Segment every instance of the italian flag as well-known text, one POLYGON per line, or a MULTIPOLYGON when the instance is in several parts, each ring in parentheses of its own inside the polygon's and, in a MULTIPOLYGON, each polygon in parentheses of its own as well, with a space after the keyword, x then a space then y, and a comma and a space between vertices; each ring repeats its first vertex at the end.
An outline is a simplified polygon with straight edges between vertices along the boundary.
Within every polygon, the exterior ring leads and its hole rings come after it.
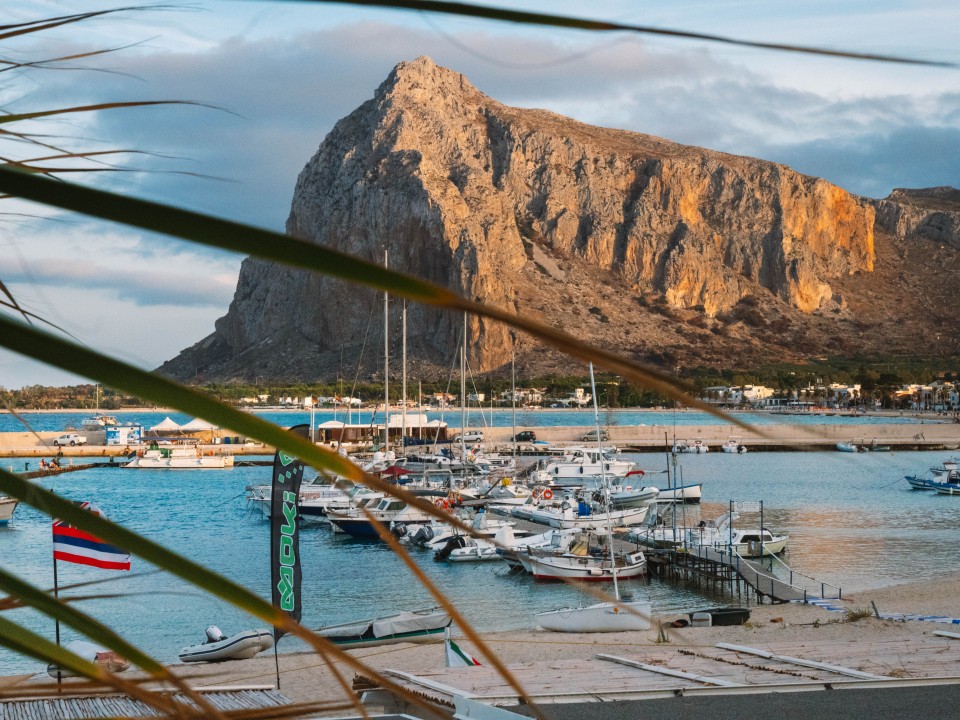
POLYGON ((445 641, 446 667, 465 667, 480 666, 481 664, 478 660, 468 653, 463 650, 449 637, 449 629, 445 641))

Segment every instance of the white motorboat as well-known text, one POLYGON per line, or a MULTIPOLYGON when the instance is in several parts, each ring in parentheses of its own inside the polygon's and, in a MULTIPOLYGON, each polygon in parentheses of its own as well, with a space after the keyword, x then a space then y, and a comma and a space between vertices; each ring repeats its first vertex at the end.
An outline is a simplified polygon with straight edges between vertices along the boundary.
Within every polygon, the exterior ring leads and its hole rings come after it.
POLYGON ((696 439, 690 442, 683 440, 676 441, 672 449, 673 454, 684 453, 705 453, 709 452, 709 447, 702 439, 696 439))
POLYGON ((492 561, 500 559, 497 546, 494 542, 480 538, 466 537, 462 547, 455 548, 450 551, 446 559, 450 562, 469 562, 492 561))
POLYGON ((273 647, 273 636, 271 631, 263 629, 242 631, 228 638, 217 626, 211 626, 206 631, 207 638, 203 643, 185 647, 179 652, 179 660, 184 663, 201 662, 214 662, 252 658, 260 652, 273 647))
POLYGON ((856 453, 861 451, 861 448, 852 441, 847 442, 838 442, 836 445, 836 449, 841 452, 856 453))
POLYGON ((657 503, 688 503, 692 504, 701 502, 702 494, 702 484, 697 483, 670 488, 661 488, 657 497, 657 503))
MULTIPOLYGON (((658 488, 657 503, 700 503, 702 496, 702 483, 685 484, 664 488, 658 488)), ((627 474, 625 481, 638 480, 645 475, 644 470, 635 470, 627 474)), ((612 499, 616 498, 618 492, 622 490, 631 491, 632 487, 628 485, 624 487, 616 486, 612 488, 612 499)))
POLYGON ((650 629, 651 603, 647 601, 621 601, 615 602, 603 602, 584 607, 558 609, 535 614, 536 621, 542 629, 555 632, 582 632, 586 633, 640 631, 650 629))
POLYGON ((82 421, 80 429, 87 432, 96 431, 104 431, 106 427, 119 425, 117 418, 110 415, 99 414, 86 418, 82 421))
POLYGON ((407 611, 382 617, 321 627, 313 631, 338 645, 351 648, 360 647, 369 647, 404 642, 417 643, 436 642, 443 639, 444 630, 453 623, 447 612, 437 607, 425 610, 407 611))
POLYGON ((155 448, 139 451, 131 461, 122 465, 123 468, 156 469, 226 469, 234 467, 234 459, 233 455, 218 453, 204 454, 199 447, 172 447, 155 448))
POLYGON ((727 512, 715 521, 702 521, 695 527, 685 529, 684 546, 695 551, 697 547, 709 547, 726 552, 731 548, 742 557, 757 557, 780 554, 785 550, 789 539, 789 535, 773 534, 767 528, 757 529, 732 528, 731 523, 739 518, 739 514, 735 512, 731 516, 727 512))
POLYGON ((741 443, 739 438, 730 437, 721 447, 722 451, 726 453, 743 454, 747 452, 747 447, 741 443))
POLYGON ((19 502, 17 498, 4 495, 0 495, 0 527, 7 526, 19 502))
POLYGON ((593 479, 595 487, 602 474, 612 477, 623 477, 636 467, 635 463, 619 459, 619 451, 612 447, 597 448, 581 447, 572 447, 567 449, 562 457, 548 461, 536 476, 540 482, 549 482, 557 486, 582 486, 586 480, 593 479))

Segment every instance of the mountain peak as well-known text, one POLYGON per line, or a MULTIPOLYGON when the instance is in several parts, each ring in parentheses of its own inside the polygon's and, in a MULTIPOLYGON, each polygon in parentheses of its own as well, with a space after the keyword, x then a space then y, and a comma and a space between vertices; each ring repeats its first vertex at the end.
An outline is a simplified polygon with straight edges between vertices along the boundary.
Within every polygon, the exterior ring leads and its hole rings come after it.
POLYGON ((379 97, 397 94, 415 96, 443 96, 451 94, 480 93, 462 74, 437 64, 429 56, 420 56, 413 60, 401 62, 396 65, 377 91, 379 97))

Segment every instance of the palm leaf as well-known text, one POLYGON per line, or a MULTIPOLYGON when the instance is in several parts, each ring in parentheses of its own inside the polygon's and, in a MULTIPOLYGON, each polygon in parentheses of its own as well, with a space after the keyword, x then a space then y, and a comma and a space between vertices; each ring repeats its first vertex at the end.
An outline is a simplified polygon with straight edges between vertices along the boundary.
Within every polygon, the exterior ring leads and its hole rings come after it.
POLYGON ((727 45, 840 58, 942 67, 958 67, 955 63, 870 53, 862 53, 790 44, 744 40, 724 36, 680 30, 597 20, 477 5, 469 3, 446 2, 437 0, 299 0, 303 2, 325 4, 335 3, 419 11, 493 20, 526 25, 601 32, 625 32, 705 41, 727 45))

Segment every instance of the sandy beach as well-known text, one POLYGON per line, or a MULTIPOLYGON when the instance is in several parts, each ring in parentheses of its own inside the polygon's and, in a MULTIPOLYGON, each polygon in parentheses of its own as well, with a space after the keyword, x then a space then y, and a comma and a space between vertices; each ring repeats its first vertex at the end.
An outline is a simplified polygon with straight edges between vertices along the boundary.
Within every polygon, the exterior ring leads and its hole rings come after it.
MULTIPOLYGON (((846 613, 799 603, 755 606, 747 625, 731 627, 665 628, 665 639, 659 629, 680 615, 656 617, 649 631, 615 634, 562 634, 533 630, 504 633, 482 633, 482 637, 534 696, 543 695, 542 676, 593 662, 600 652, 684 671, 685 663, 695 666, 716 655, 719 642, 793 655, 808 655, 885 678, 939 678, 960 676, 960 641, 934 636, 935 631, 960 629, 955 625, 919 620, 891 620, 868 617, 853 618, 846 613)), ((375 670, 398 670, 460 688, 471 687, 493 672, 480 650, 455 628, 452 635, 462 648, 480 659, 485 668, 444 669, 443 644, 404 644, 352 650, 351 655, 375 670)), ((871 601, 882 614, 959 616, 960 575, 935 582, 899 585, 859 593, 836 603, 856 615, 872 610, 871 601)), ((329 664, 312 652, 280 653, 280 691, 292 702, 338 701, 344 697, 329 664)), ((174 667, 196 686, 275 686, 276 674, 272 653, 248 660, 174 667)), ((755 671, 764 669, 802 680, 816 671, 791 672, 768 667, 769 661, 726 661, 755 671)), ((10 677, 0 684, 7 687, 37 683, 38 678, 10 677)), ((358 673, 341 660, 333 663, 350 683, 358 673)))

